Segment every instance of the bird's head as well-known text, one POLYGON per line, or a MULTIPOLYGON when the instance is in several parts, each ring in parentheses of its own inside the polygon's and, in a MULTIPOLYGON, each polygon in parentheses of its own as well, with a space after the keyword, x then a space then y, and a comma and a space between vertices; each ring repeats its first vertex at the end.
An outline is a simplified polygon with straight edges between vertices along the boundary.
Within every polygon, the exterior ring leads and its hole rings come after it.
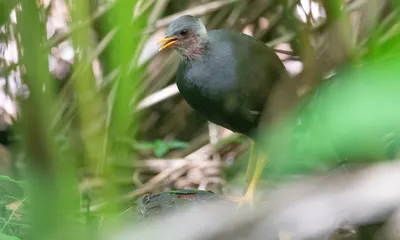
POLYGON ((160 51, 167 48, 173 48, 179 51, 183 56, 189 56, 201 52, 208 40, 207 30, 201 20, 189 15, 185 15, 180 17, 175 20, 169 25, 164 38, 160 39, 158 43, 163 45, 159 48, 159 52, 160 51))

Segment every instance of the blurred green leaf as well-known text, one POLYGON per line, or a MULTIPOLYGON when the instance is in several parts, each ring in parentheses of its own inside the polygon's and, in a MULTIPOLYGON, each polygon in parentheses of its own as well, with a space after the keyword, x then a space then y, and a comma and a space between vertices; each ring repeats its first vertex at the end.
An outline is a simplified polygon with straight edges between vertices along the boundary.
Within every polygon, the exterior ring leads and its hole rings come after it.
POLYGON ((22 199, 24 195, 25 182, 19 181, 17 181, 13 179, 8 176, 2 175, 0 175, 0 198, 2 203, 8 202, 7 203, 15 201, 17 199, 22 199))
POLYGON ((289 175, 306 174, 328 170, 342 163, 354 163, 371 162, 390 159, 389 152, 394 152, 393 147, 398 149, 400 122, 400 114, 398 110, 400 82, 398 78, 400 71, 398 64, 400 59, 397 55, 390 58, 381 59, 358 66, 352 66, 341 71, 317 90, 314 95, 303 101, 300 105, 286 121, 276 126, 265 136, 263 141, 269 161, 267 167, 266 175, 270 178, 276 178, 281 179, 289 175), (392 145, 397 142, 397 146, 392 145))
POLYGON ((156 157, 161 157, 165 155, 169 150, 168 144, 160 140, 156 140, 154 143, 154 153, 156 157))
POLYGON ((20 240, 20 238, 13 236, 8 235, 1 233, 0 234, 0 239, 3 240, 20 240))
POLYGON ((17 1, 15 0, 0 0, 0 25, 6 24, 4 23, 9 19, 10 15, 10 14, 12 10, 15 6, 17 3, 17 1))
POLYGON ((188 147, 188 144, 186 142, 178 141, 169 141, 171 142, 167 142, 168 147, 171 149, 175 149, 184 148, 188 147))
POLYGON ((154 142, 150 142, 136 143, 133 144, 134 149, 141 150, 153 150, 154 153, 156 157, 161 157, 165 156, 168 152, 169 150, 174 149, 186 148, 188 145, 187 143, 180 141, 169 141, 155 140, 154 142))
POLYGON ((19 182, 15 180, 14 180, 8 176, 2 175, 0 175, 0 180, 3 180, 15 183, 18 183, 19 185, 19 182))
POLYGON ((36 1, 26 0, 21 0, 21 11, 17 11, 17 30, 19 34, 17 45, 22 52, 20 60, 24 70, 22 80, 30 91, 28 99, 19 99, 18 104, 22 113, 19 117, 20 124, 18 129, 21 134, 21 143, 25 156, 28 187, 30 209, 28 217, 32 226, 27 233, 30 239, 76 239, 81 222, 70 220, 72 215, 79 216, 79 206, 80 202, 76 176, 72 158, 73 152, 69 151, 60 152, 56 139, 60 129, 53 125, 53 120, 59 106, 56 100, 55 82, 49 73, 49 51, 42 49, 46 40, 45 13, 42 6, 36 1), (68 228, 75 229, 69 232, 68 228))

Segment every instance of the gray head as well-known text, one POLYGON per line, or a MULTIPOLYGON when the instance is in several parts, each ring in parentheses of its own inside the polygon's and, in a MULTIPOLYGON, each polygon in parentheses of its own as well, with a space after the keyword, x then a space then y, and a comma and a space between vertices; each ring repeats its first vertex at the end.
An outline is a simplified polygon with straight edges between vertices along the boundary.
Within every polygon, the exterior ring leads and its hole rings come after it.
POLYGON ((200 54, 208 40, 207 30, 201 20, 189 15, 185 15, 180 17, 175 20, 169 25, 164 38, 158 42, 164 45, 160 47, 160 51, 166 48, 171 47, 179 51, 183 56, 189 56, 195 54, 200 54))

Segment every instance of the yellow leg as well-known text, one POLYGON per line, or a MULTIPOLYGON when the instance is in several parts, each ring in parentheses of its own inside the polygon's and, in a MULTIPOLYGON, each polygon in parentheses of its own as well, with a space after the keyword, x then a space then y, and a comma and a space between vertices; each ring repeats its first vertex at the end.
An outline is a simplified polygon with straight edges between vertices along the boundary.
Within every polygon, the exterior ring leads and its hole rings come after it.
POLYGON ((256 143, 252 142, 250 150, 248 165, 247 164, 246 179, 245 179, 247 186, 245 187, 248 187, 248 185, 251 181, 253 177, 255 169, 257 163, 258 155, 258 151, 255 146, 255 144, 256 143))
POLYGON ((255 170, 252 177, 251 181, 244 196, 244 199, 251 202, 254 200, 254 196, 257 185, 258 184, 267 161, 266 157, 262 155, 259 155, 256 162, 255 170))
POLYGON ((243 197, 234 197, 230 196, 226 198, 228 199, 237 202, 241 204, 248 203, 253 203, 255 191, 258 183, 260 179, 265 166, 267 162, 267 158, 261 154, 260 156, 258 149, 254 145, 256 144, 253 144, 251 150, 249 162, 247 171, 246 176, 247 179, 251 179, 250 183, 243 197))

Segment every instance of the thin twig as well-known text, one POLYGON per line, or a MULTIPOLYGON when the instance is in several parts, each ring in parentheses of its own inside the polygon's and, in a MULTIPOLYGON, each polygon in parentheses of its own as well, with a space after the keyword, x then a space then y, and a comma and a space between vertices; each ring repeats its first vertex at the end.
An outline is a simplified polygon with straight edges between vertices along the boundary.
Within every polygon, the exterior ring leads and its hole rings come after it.
POLYGON ((232 3, 238 1, 236 0, 225 0, 223 1, 217 1, 211 2, 189 9, 185 10, 169 16, 165 18, 161 19, 156 22, 156 28, 159 28, 164 27, 168 25, 174 20, 180 16, 185 15, 190 15, 197 16, 212 12, 224 6, 232 3))
POLYGON ((45 49, 49 49, 57 45, 65 40, 71 36, 73 32, 88 26, 90 24, 95 20, 102 16, 102 15, 106 13, 113 7, 114 3, 115 2, 109 2, 101 6, 100 6, 94 14, 87 20, 75 25, 70 25, 68 31, 64 33, 60 33, 56 35, 47 41, 45 45, 45 49))
POLYGON ((175 83, 170 85, 156 92, 145 98, 138 104, 137 109, 138 110, 142 110, 146 108, 148 108, 158 103, 176 95, 180 92, 179 91, 175 83))

